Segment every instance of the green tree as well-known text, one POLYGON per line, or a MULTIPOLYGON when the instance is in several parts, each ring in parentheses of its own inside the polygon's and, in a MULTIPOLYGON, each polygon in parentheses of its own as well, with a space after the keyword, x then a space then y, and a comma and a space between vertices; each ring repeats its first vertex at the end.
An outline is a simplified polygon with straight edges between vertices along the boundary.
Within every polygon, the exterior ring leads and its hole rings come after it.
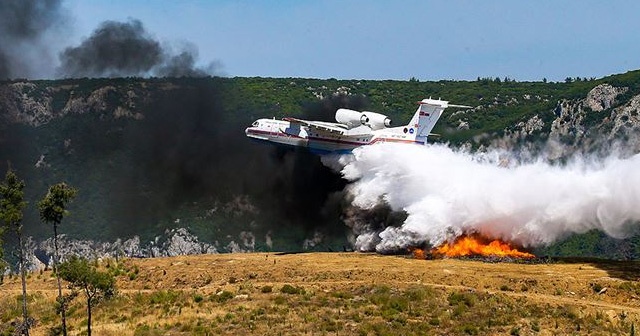
POLYGON ((59 265, 58 271, 61 278, 71 283, 72 286, 84 292, 87 300, 87 334, 90 336, 91 332, 92 308, 104 299, 109 299, 115 295, 115 278, 111 273, 98 271, 97 268, 86 259, 73 256, 70 260, 59 265))
POLYGON ((15 231, 18 237, 19 263, 22 285, 22 304, 23 322, 19 329, 21 334, 25 335, 29 335, 30 320, 28 316, 26 297, 26 270, 23 241, 22 228, 23 210, 26 205, 24 198, 24 192, 25 182, 19 179, 15 172, 10 169, 6 172, 5 180, 0 185, 0 219, 3 223, 3 227, 15 231))
POLYGON ((59 274, 57 269, 58 257, 58 226, 61 222, 64 216, 68 214, 66 208, 68 204, 77 195, 77 190, 69 186, 65 183, 59 183, 50 187, 47 194, 38 204, 40 217, 43 222, 52 224, 54 233, 53 239, 54 245, 53 268, 56 275, 58 288, 58 301, 62 322, 62 327, 63 335, 67 336, 66 323, 66 309, 67 301, 63 298, 59 274))

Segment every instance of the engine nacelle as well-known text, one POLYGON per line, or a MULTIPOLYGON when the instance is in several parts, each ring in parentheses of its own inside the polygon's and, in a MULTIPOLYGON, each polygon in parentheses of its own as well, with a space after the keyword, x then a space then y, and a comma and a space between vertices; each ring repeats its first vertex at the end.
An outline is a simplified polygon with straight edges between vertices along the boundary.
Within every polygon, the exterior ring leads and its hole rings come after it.
POLYGON ((335 118, 337 122, 345 125, 349 128, 354 128, 359 126, 369 124, 369 118, 364 113, 348 109, 341 108, 336 111, 335 118))
POLYGON ((361 114, 366 116, 368 120, 367 125, 369 125, 370 126, 372 130, 376 130, 385 128, 386 127, 391 127, 391 119, 389 118, 385 115, 373 112, 365 111, 361 114))

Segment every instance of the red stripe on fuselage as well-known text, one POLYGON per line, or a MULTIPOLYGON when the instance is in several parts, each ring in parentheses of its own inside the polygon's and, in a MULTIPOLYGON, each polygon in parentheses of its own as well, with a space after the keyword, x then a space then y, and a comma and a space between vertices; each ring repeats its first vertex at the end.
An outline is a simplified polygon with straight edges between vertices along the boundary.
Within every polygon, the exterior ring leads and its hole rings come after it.
POLYGON ((407 143, 424 144, 424 142, 412 140, 399 139, 391 138, 377 138, 369 142, 355 142, 339 140, 335 139, 331 139, 315 137, 308 137, 309 140, 335 143, 360 146, 373 144, 379 142, 386 142, 407 143))
POLYGON ((332 139, 317 137, 308 137, 309 140, 316 141, 320 141, 327 142, 344 144, 361 146, 362 145, 366 145, 370 143, 371 142, 356 142, 333 139, 332 139))
POLYGON ((297 138, 302 139, 306 139, 297 135, 287 133, 279 132, 275 132, 260 130, 256 130, 250 129, 248 132, 251 134, 261 134, 268 135, 281 136, 297 138))
POLYGON ((374 144, 380 142, 386 142, 405 143, 409 144, 413 143, 423 145, 425 142, 412 140, 391 138, 376 138, 371 141, 367 142, 358 142, 333 139, 317 137, 309 137, 305 138, 300 136, 287 133, 279 132, 275 132, 260 130, 251 129, 249 132, 251 134, 258 134, 274 136, 279 136, 295 138, 302 139, 307 139, 312 141, 316 141, 348 145, 360 146, 374 144))
POLYGON ((424 142, 412 140, 399 139, 391 138, 377 138, 370 142, 370 144, 373 144, 379 142, 388 142, 405 143, 409 144, 412 143, 424 145, 424 142))

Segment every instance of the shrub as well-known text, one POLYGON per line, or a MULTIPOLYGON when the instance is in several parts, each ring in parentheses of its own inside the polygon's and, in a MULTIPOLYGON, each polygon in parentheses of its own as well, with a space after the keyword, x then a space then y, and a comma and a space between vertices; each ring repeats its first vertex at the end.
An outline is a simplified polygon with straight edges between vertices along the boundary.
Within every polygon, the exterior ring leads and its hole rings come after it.
POLYGON ((387 306, 392 309, 399 312, 403 312, 408 310, 409 304, 407 299, 403 297, 392 296, 389 300, 386 306, 387 306))
POLYGON ((433 291, 432 289, 425 286, 418 285, 414 285, 406 289, 405 293, 405 297, 411 301, 422 301, 426 298, 433 295, 433 291))
POLYGON ((213 301, 220 303, 222 303, 226 302, 234 297, 233 293, 232 293, 228 291, 224 291, 211 295, 213 301))
POLYGON ((179 293, 171 290, 166 291, 162 290, 161 291, 155 292, 151 294, 150 299, 150 303, 153 304, 174 304, 177 300, 179 296, 179 293))
POLYGON ((539 332, 540 330, 540 326, 538 321, 536 320, 531 323, 531 329, 535 332, 539 332))
POLYGON ((453 306, 454 305, 463 304, 468 307, 471 307, 475 305, 476 300, 476 296, 470 293, 464 293, 454 292, 449 295, 448 300, 449 304, 453 306))
POLYGON ((475 326, 470 324, 466 324, 462 327, 462 331, 467 334, 470 335, 474 335, 478 334, 478 328, 475 326))
POLYGON ((299 294, 304 294, 304 289, 300 287, 295 287, 291 285, 287 284, 286 284, 281 288, 280 292, 287 294, 294 294, 292 295, 299 294))
POLYGON ((352 299, 353 297, 353 295, 352 294, 347 292, 338 291, 336 292, 332 292, 331 295, 332 297, 342 299, 352 299))

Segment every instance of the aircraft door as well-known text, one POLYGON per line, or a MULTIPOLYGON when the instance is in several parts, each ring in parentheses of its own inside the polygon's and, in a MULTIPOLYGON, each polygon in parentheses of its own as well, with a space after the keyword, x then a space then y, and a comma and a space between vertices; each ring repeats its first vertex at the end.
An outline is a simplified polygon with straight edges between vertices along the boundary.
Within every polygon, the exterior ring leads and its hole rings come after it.
POLYGON ((289 123, 289 126, 285 129, 285 133, 295 136, 299 136, 301 128, 301 125, 297 123, 289 123))

